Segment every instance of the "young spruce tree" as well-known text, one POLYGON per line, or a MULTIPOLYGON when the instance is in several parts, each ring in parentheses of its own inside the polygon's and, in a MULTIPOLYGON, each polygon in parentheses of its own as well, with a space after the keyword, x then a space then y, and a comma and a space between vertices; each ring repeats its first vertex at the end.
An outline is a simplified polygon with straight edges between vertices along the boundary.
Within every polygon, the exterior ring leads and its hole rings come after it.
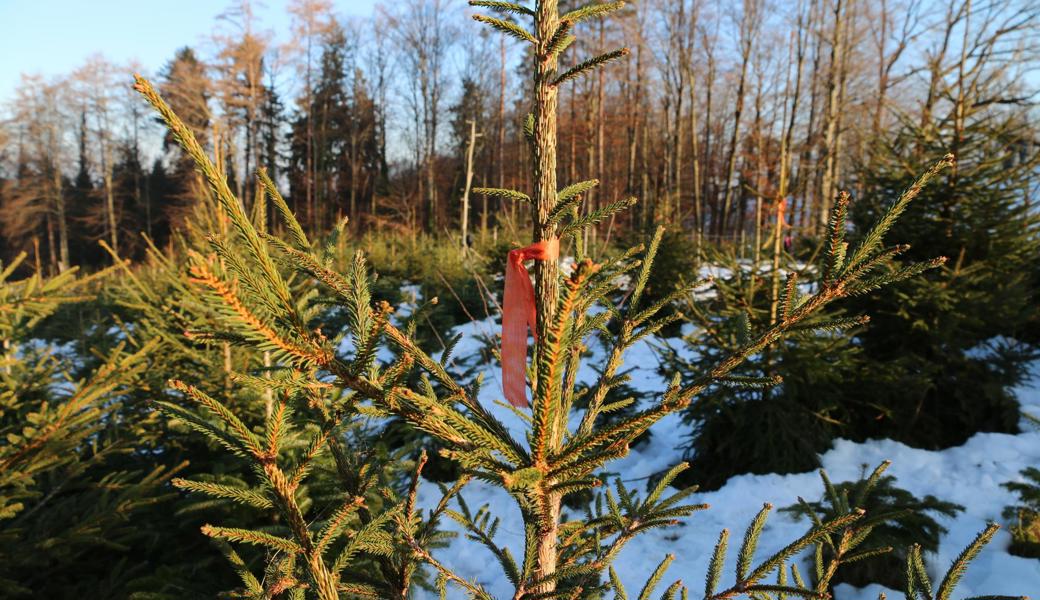
POLYGON ((152 550, 152 535, 135 520, 147 520, 148 511, 169 498, 168 480, 184 465, 172 469, 126 459, 133 454, 129 443, 138 429, 123 417, 124 404, 131 391, 139 386, 156 342, 148 340, 136 345, 125 341, 97 356, 97 367, 66 347, 57 347, 44 337, 43 323, 62 308, 93 299, 96 284, 111 277, 108 271, 80 278, 75 267, 49 279, 36 273, 23 279, 13 279, 26 257, 24 252, 8 265, 0 265, 0 503, 0 598, 74 597, 86 591, 101 597, 127 597, 151 567, 140 556, 152 550))

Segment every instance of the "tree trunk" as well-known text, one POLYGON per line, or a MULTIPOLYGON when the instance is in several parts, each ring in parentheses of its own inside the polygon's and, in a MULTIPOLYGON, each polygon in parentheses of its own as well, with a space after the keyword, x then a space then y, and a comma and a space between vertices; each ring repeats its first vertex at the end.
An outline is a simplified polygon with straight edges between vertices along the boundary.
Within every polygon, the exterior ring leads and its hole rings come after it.
MULTIPOLYGON (((66 211, 63 191, 61 170, 55 165, 52 170, 53 183, 53 190, 58 232, 58 245, 59 259, 57 263, 58 271, 62 272, 69 268, 70 264, 69 239, 66 211)), ((52 259, 54 255, 52 246, 52 259)))
MULTIPOLYGON (((706 77, 707 84, 705 101, 704 140, 705 171, 703 185, 702 197, 708 201, 713 210, 712 221, 712 229, 714 226, 714 220, 718 218, 718 212, 719 208, 713 192, 714 171, 711 150, 712 134, 711 136, 713 87, 715 74, 715 64, 712 46, 708 42, 706 34, 703 39, 705 45, 707 70, 706 77)), ((709 236, 711 232, 709 227, 709 236)))
POLYGON ((464 192, 462 198, 461 223, 461 247, 464 255, 469 248, 468 239, 469 199, 473 176, 473 162, 475 142, 477 136, 475 120, 469 120, 470 130, 467 149, 465 181, 464 192))
POLYGON ((741 117, 743 112, 747 69, 751 56, 751 51, 754 39, 753 16, 750 11, 754 10, 751 2, 745 1, 744 8, 745 12, 741 27, 742 31, 741 50, 741 66, 736 95, 733 124, 733 129, 728 149, 726 170, 723 180, 725 190, 721 214, 717 222, 717 233, 720 237, 725 233, 733 197, 733 186, 731 181, 735 170, 737 148, 741 117))
POLYGON ((835 0, 833 30, 831 39, 830 68, 828 74, 827 87, 828 91, 826 121, 822 150, 825 157, 825 162, 819 196, 819 210, 817 220, 817 234, 822 236, 829 217, 836 184, 838 126, 841 100, 845 36, 843 32, 845 28, 844 0, 835 0))
POLYGON ((105 192, 106 223, 108 227, 109 239, 112 249, 118 253, 118 229, 115 210, 113 183, 113 167, 110 148, 104 137, 107 133, 107 128, 99 116, 98 120, 99 132, 101 139, 101 162, 105 192))
MULTIPOLYGON (((553 239, 556 235, 555 226, 547 219, 557 200, 557 124, 558 92, 553 83, 557 70, 557 60, 548 56, 549 44, 559 23, 558 0, 540 0, 536 6, 536 65, 534 77, 535 95, 533 111, 535 123, 534 136, 535 221, 533 234, 536 241, 553 239)), ((554 573, 557 567, 558 535, 561 496, 557 493, 545 491, 541 508, 544 518, 537 533, 537 561, 535 577, 544 578, 554 573)), ((557 260, 535 261, 535 275, 538 339, 544 340, 555 314, 559 290, 558 280, 559 270, 557 260)), ((535 594, 549 594, 555 590, 555 581, 547 581, 531 591, 535 594)), ((539 345, 536 349, 536 358, 545 350, 539 345)), ((542 487, 548 487, 551 483, 543 480, 542 487)))
POLYGON ((702 227, 702 204, 701 173, 698 134, 698 111, 696 103, 696 81, 692 69, 688 77, 690 81, 689 92, 690 116, 690 135, 692 146, 691 151, 693 202, 693 227, 698 244, 702 227))

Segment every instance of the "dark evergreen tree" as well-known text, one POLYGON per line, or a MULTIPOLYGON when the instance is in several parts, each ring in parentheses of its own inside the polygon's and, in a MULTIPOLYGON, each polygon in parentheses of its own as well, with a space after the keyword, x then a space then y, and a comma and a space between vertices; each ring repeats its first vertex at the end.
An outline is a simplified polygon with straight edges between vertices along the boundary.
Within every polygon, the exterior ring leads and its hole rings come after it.
POLYGON ((172 229, 167 210, 166 202, 171 202, 177 193, 177 182, 169 176, 169 172, 163 160, 158 158, 153 161, 152 166, 148 174, 146 193, 152 206, 150 228, 150 237, 157 246, 166 247, 170 241, 172 229))
POLYGON ((113 182, 115 202, 119 208, 121 233, 119 237, 121 241, 120 250, 126 257, 138 260, 144 257, 146 248, 141 234, 149 232, 151 227, 152 209, 148 194, 148 174, 142 169, 140 149, 130 140, 123 140, 117 148, 117 161, 113 167, 113 182))
POLYGON ((343 215, 344 209, 340 187, 345 143, 348 133, 349 111, 349 96, 346 85, 347 41, 342 27, 336 24, 324 36, 317 77, 310 99, 310 111, 301 111, 293 122, 290 134, 290 155, 289 169, 290 197, 294 200, 297 212, 306 217, 301 221, 321 231, 333 219, 343 215), (307 185, 313 186, 313 197, 311 206, 302 205, 307 185), (312 166, 307 163, 307 144, 311 144, 312 166), (308 123, 309 116, 313 118, 313 123, 308 123))
MULTIPOLYGON (((207 147, 210 140, 211 111, 209 105, 211 84, 206 66, 191 47, 185 47, 178 50, 172 60, 165 66, 160 75, 161 81, 160 87, 191 130, 207 147)), ((184 222, 193 205, 205 191, 204 184, 198 176, 190 158, 182 152, 171 135, 166 133, 163 140, 163 147, 167 160, 167 184, 160 189, 163 195, 156 199, 163 212, 162 217, 174 227, 184 222)))
POLYGON ((69 244, 73 264, 86 267, 99 265, 103 257, 103 252, 98 245, 98 240, 102 239, 105 231, 103 199, 95 185, 91 172, 88 144, 87 116, 85 112, 81 112, 77 134, 78 153, 76 177, 66 189, 67 196, 66 209, 71 226, 69 244))
POLYGON ((361 69, 354 69, 352 73, 347 109, 340 181, 341 193, 348 198, 347 213, 360 224, 362 212, 375 214, 374 197, 383 159, 378 136, 378 108, 374 99, 369 95, 368 84, 361 69))
POLYGON ((986 89, 965 101, 962 120, 953 107, 948 115, 922 125, 907 122, 890 137, 879 141, 872 161, 861 170, 865 196, 853 204, 853 221, 861 232, 878 216, 886 200, 911 181, 911 172, 926 162, 925 156, 941 149, 957 149, 957 165, 925 191, 894 229, 895 235, 913 244, 904 256, 911 260, 940 254, 950 257, 945 267, 885 293, 869 293, 855 303, 856 310, 871 306, 872 323, 856 337, 867 361, 856 379, 838 397, 856 412, 849 418, 858 425, 847 432, 852 438, 889 437, 918 447, 941 448, 959 444, 978 431, 1016 432, 1019 420, 1018 405, 1011 388, 1024 379, 1026 362, 1034 355, 1040 300, 1036 266, 1040 261, 1040 222, 1029 202, 1040 161, 1040 148, 1035 144, 1036 130, 1026 108, 985 102, 986 89))
MULTIPOLYGON (((704 489, 718 489, 732 476, 745 473, 801 473, 819 466, 818 454, 826 450, 833 438, 845 435, 851 411, 834 397, 863 366, 862 352, 853 344, 854 335, 867 320, 853 317, 841 309, 829 308, 820 315, 821 328, 795 328, 769 349, 749 358, 734 370, 735 377, 706 390, 703 401, 691 406, 684 416, 691 427, 687 458, 692 466, 679 480, 685 485, 697 485, 704 489)), ((749 331, 766 325, 775 318, 771 279, 793 277, 802 293, 822 287, 821 268, 799 263, 784 253, 776 273, 770 266, 757 266, 729 252, 706 250, 706 263, 713 266, 705 271, 713 280, 679 303, 679 309, 690 324, 678 342, 664 340, 661 345, 661 371, 680 372, 689 379, 744 343, 749 331)))
MULTIPOLYGON (((912 245, 892 247, 887 251, 914 260, 941 254, 951 258, 942 268, 896 286, 893 293, 866 290, 830 317, 850 331, 826 333, 794 332, 776 346, 745 362, 737 371, 751 380, 782 378, 783 383, 773 389, 750 389, 747 381, 718 387, 688 413, 694 429, 690 454, 691 466, 683 481, 715 488, 737 473, 798 472, 817 466, 817 457, 836 436, 860 440, 883 436, 930 449, 959 444, 978 431, 1016 431, 1019 416, 1012 387, 1024 379, 1026 362, 1034 356, 1038 308, 1036 268, 1040 253, 1037 213, 1027 204, 1040 155, 1031 141, 1034 131, 1021 108, 978 103, 967 108, 962 120, 942 119, 922 125, 906 122, 890 139, 880 140, 872 162, 862 167, 863 196, 852 203, 853 233, 863 235, 913 180, 913 169, 924 167, 926 154, 956 147, 962 153, 956 165, 920 193, 893 230, 912 245), (862 312, 870 313, 870 323, 850 318, 862 312)), ((684 353, 666 347, 666 367, 689 373, 717 358, 721 349, 739 344, 748 327, 770 320, 775 297, 771 295, 773 272, 721 253, 710 260, 724 267, 713 294, 694 298, 682 308, 695 319, 684 353)), ((824 284, 825 268, 801 268, 788 256, 782 267, 801 271, 799 281, 813 289, 824 284)))
MULTIPOLYGON (((263 99, 260 108, 257 126, 258 150, 258 166, 264 168, 273 181, 280 181, 284 164, 287 158, 284 145, 286 110, 280 96, 272 86, 263 86, 263 99)), ((276 222, 275 215, 269 215, 268 228, 272 229, 276 222)))
MULTIPOLYGON (((140 430, 120 417, 131 390, 139 386, 155 343, 127 341, 98 351, 96 357, 58 350, 46 332, 46 320, 63 318, 59 311, 90 299, 102 274, 78 279, 75 267, 49 280, 36 275, 14 280, 11 275, 26 257, 23 253, 13 262, 0 267, 0 445, 0 596, 17 598, 128 597, 140 577, 150 575, 149 550, 159 544, 154 533, 136 521, 149 522, 148 512, 165 510, 157 504, 169 498, 168 480, 174 472, 152 457, 135 453, 130 447, 140 430)), ((71 322, 64 320, 50 328, 67 331, 71 322)))

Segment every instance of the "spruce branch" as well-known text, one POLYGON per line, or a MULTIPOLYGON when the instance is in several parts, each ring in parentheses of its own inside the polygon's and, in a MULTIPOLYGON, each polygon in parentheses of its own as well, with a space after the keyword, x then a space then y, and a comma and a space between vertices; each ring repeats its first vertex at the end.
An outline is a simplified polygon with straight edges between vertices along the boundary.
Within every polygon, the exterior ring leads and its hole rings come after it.
MULTIPOLYGON (((398 514, 396 520, 406 543, 415 557, 433 567, 445 580, 453 582, 468 593, 471 598, 482 600, 494 600, 492 596, 478 584, 469 581, 460 577, 433 557, 429 552, 415 537, 415 522, 419 519, 415 513, 415 499, 417 495, 421 472, 427 461, 427 454, 423 451, 415 468, 407 500, 402 512, 398 514)), ((447 494, 438 509, 444 510, 447 499, 447 494)), ((457 493, 459 485, 452 489, 457 493)))
POLYGON ((953 154, 947 154, 930 169, 920 176, 910 187, 905 190, 891 207, 885 211, 864 237, 843 268, 846 270, 854 268, 873 254, 880 245, 884 236, 912 201, 930 181, 943 170, 955 164, 955 158, 953 154))
POLYGON ((599 55, 582 62, 562 74, 552 81, 551 85, 556 88, 563 83, 573 80, 597 68, 600 68, 611 62, 626 57, 631 52, 627 47, 616 50, 599 55))
POLYGON ((651 595, 660 582, 668 568, 675 558, 674 554, 668 554, 659 564, 644 585, 637 600, 650 600, 651 595))
POLYGON ((736 574, 739 582, 745 579, 751 566, 755 550, 757 546, 758 540, 773 505, 766 503, 746 530, 740 550, 738 554, 738 559, 736 567, 736 574))
POLYGON ((628 595, 613 566, 608 568, 608 576, 611 583, 611 587, 615 593, 615 600, 628 600, 628 595))
POLYGON ((257 175, 260 182, 265 193, 274 205, 283 222, 284 222, 293 241, 300 248, 310 248, 311 244, 301 226, 267 172, 266 168, 262 167, 257 170, 257 175))
POLYGON ((565 226, 559 234, 561 239, 567 236, 575 236, 580 232, 613 216, 633 206, 638 200, 634 197, 630 197, 624 199, 612 202, 593 212, 573 220, 565 226))
POLYGON ((852 317, 845 317, 820 321, 813 321, 792 326, 787 330, 791 332, 806 331, 828 331, 833 332, 845 330, 865 325, 870 321, 869 316, 863 315, 852 317))
POLYGON ((797 286, 798 280, 798 276, 797 272, 792 271, 787 276, 782 294, 780 298, 780 308, 779 313, 781 320, 789 320, 793 309, 796 308, 799 298, 797 286))
MULTIPOLYGON (((282 394, 277 404, 272 406, 273 409, 267 417, 265 425, 265 437, 266 447, 265 452, 267 456, 277 456, 285 436, 289 428, 289 418, 291 414, 291 410, 288 405, 286 395, 282 394)), ((260 389, 266 389, 265 382, 261 382, 260 389)))
POLYGON ((176 478, 171 480, 171 484, 175 487, 189 491, 206 494, 213 497, 232 500, 238 503, 261 509, 269 509, 273 507, 272 502, 266 496, 265 492, 240 487, 176 478))
POLYGON ((516 3, 510 2, 490 0, 470 0, 469 5, 475 7, 486 8, 503 13, 509 13, 533 17, 535 15, 534 11, 529 8, 516 3))
POLYGON ((969 565, 992 539, 1001 527, 995 523, 990 523, 958 556, 951 565, 935 593, 934 600, 948 600, 966 571, 969 565))
POLYGON ((189 428, 209 438, 233 454, 242 458, 254 457, 254 453, 226 431, 204 419, 194 412, 173 403, 162 401, 156 401, 155 405, 163 413, 170 418, 182 422, 189 428))
POLYGON ((761 582, 773 571, 783 571, 786 562, 805 549, 815 544, 820 548, 820 542, 836 531, 844 530, 850 525, 860 520, 865 514, 861 511, 853 511, 825 523, 817 522, 808 532, 753 568, 753 555, 771 506, 766 504, 749 525, 739 552, 734 585, 722 591, 717 591, 726 554, 729 531, 723 529, 709 565, 704 596, 705 600, 723 600, 743 594, 753 595, 756 591, 761 592, 793 595, 806 598, 830 598, 825 589, 826 580, 822 581, 820 587, 814 590, 806 587, 794 568, 796 586, 788 586, 784 575, 776 585, 761 582))
POLYGON ((215 275, 208 264, 197 256, 191 268, 193 281, 207 287, 220 301, 221 307, 229 311, 241 325, 245 332, 254 337, 257 342, 265 343, 267 349, 277 351, 294 360, 305 369, 313 365, 328 366, 332 361, 333 357, 330 351, 323 347, 320 340, 305 339, 298 342, 286 338, 262 317, 249 308, 234 289, 215 275))
POLYGON ((239 418, 222 404, 195 387, 184 383, 178 380, 170 380, 170 387, 184 394, 220 418, 227 426, 229 430, 239 443, 257 457, 267 456, 262 448, 259 440, 239 418))
POLYGON ((537 42, 536 38, 526 30, 520 26, 510 21, 493 17, 482 15, 474 15, 472 18, 477 21, 484 23, 499 31, 516 39, 534 44, 537 42))
POLYGON ((258 598, 263 596, 264 590, 260 582, 250 571, 248 566, 230 544, 224 540, 217 538, 213 538, 221 552, 232 566, 241 580, 247 592, 253 596, 258 598))
POLYGON ((282 304, 283 309, 289 314, 294 314, 294 307, 291 302, 289 289, 275 267, 258 233, 246 215, 240 202, 233 194, 225 179, 211 161, 195 138, 194 134, 180 119, 155 90, 151 83, 136 73, 134 88, 153 106, 167 125, 174 137, 185 151, 193 160, 205 178, 223 210, 229 217, 250 251, 252 257, 264 274, 273 292, 282 304))
POLYGON ((825 284, 831 284, 845 266, 845 258, 848 245, 846 241, 847 220, 850 197, 848 193, 844 191, 839 194, 832 209, 827 228, 827 254, 823 279, 825 284))
POLYGON ((564 14, 560 19, 576 23, 593 18, 602 17, 622 9, 625 5, 625 1, 613 1, 615 2, 596 3, 592 3, 564 14))
POLYGON ((906 593, 908 600, 916 600, 919 596, 918 591, 918 584, 926 600, 933 600, 932 587, 930 578, 927 573, 922 556, 921 547, 919 544, 915 544, 910 547, 908 554, 906 570, 905 574, 906 588, 906 593))
POLYGON ((868 293, 897 282, 904 281, 915 277, 926 271, 943 266, 947 261, 947 257, 939 257, 929 261, 913 264, 899 268, 891 272, 856 281, 848 286, 846 295, 859 295, 868 293))
POLYGON ((480 194, 510 200, 529 202, 531 202, 531 198, 527 194, 514 190, 499 188, 473 188, 472 191, 475 194, 480 194))
POLYGON ((218 527, 210 525, 204 525, 201 529, 203 534, 212 537, 223 539, 229 541, 247 543, 253 545, 263 546, 279 552, 294 554, 300 554, 304 549, 294 542, 290 540, 262 532, 237 528, 218 527))
POLYGON ((445 514, 468 530, 470 539, 477 541, 489 549, 496 558, 510 582, 518 588, 521 584, 522 578, 519 567, 508 548, 497 545, 493 540, 499 521, 496 517, 492 522, 487 506, 481 507, 475 518, 460 494, 458 500, 461 512, 446 509, 445 514))
POLYGON ((348 519, 361 508, 364 503, 364 498, 359 497, 346 500, 341 506, 328 520, 316 537, 315 550, 318 553, 323 553, 342 531, 347 524, 348 519))
POLYGON ((554 32, 547 45, 546 54, 546 59, 551 60, 557 58, 568 47, 572 44, 575 39, 570 33, 573 26, 573 22, 563 18, 554 32))
POLYGON ((628 301, 628 306, 630 311, 639 308, 643 292, 649 280, 653 263, 655 258, 665 231, 665 227, 661 225, 656 228, 640 264, 640 270, 635 282, 632 293, 628 301))
POLYGON ((593 188, 598 184, 598 179, 569 186, 557 194, 558 200, 547 218, 548 223, 557 224, 565 217, 574 213, 583 199, 583 193, 593 188))
POLYGON ((391 536, 385 529, 397 517, 396 510, 387 510, 367 522, 358 530, 351 532, 349 539, 337 556, 330 569, 333 573, 340 573, 349 566, 356 556, 363 552, 388 556, 394 552, 391 543, 391 536))
POLYGON ((815 527, 800 538, 789 544, 770 558, 760 564, 745 580, 753 582, 759 581, 776 568, 782 568, 784 563, 805 549, 836 531, 841 530, 862 519, 865 514, 861 509, 838 517, 820 526, 815 527))
POLYGON ((783 376, 775 375, 767 377, 743 376, 737 376, 729 375, 719 379, 718 384, 745 389, 764 389, 774 387, 783 383, 783 376))

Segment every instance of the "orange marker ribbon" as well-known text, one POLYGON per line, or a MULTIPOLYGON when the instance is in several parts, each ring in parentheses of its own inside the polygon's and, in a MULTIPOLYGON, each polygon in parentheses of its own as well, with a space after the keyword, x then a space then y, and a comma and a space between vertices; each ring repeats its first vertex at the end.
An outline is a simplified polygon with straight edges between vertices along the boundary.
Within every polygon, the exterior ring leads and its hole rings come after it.
POLYGON ((559 253, 559 239, 539 241, 526 247, 509 251, 505 276, 502 324, 502 343, 501 347, 503 392, 507 400, 515 407, 527 407, 526 378, 527 343, 529 327, 537 342, 535 290, 523 261, 530 260, 557 260, 559 253))

